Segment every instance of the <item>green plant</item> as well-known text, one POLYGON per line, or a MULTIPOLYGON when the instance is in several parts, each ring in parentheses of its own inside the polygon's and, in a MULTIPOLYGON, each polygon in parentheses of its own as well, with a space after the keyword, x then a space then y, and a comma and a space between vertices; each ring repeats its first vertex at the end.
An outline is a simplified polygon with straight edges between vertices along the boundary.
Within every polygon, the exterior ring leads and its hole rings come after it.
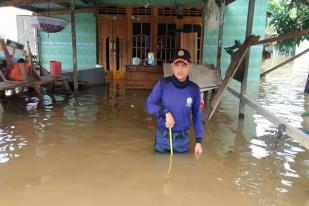
MULTIPOLYGON (((299 31, 304 30, 309 28, 309 1, 305 0, 269 0, 268 5, 268 9, 272 14, 272 18, 270 22, 277 34, 280 35, 291 32, 299 31)), ((295 46, 301 44, 299 43, 305 39, 309 40, 309 36, 302 36, 289 40, 277 42, 276 46, 281 50, 286 50, 291 48, 295 48, 295 46)))

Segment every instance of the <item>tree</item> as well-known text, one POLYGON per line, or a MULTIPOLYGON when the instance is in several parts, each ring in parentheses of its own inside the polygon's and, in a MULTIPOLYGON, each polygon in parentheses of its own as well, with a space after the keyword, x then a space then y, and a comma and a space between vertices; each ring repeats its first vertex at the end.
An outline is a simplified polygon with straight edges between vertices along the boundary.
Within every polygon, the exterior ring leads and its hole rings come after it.
MULTIPOLYGON (((309 0, 268 0, 268 9, 272 14, 272 18, 269 24, 274 27, 275 32, 279 35, 291 32, 299 31, 304 30, 309 28, 309 0)), ((302 36, 291 40, 281 41, 276 44, 276 45, 280 50, 284 50, 288 49, 295 48, 295 46, 300 44, 300 42, 306 39, 309 40, 309 36, 302 36)))

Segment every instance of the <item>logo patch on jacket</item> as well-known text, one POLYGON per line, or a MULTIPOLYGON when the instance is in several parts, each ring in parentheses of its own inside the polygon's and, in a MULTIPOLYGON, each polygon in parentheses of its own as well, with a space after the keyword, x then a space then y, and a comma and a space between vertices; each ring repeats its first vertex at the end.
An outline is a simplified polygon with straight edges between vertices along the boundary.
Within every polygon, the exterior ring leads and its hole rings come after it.
POLYGON ((193 100, 191 99, 193 98, 189 97, 186 99, 186 105, 187 107, 191 107, 192 105, 193 100))

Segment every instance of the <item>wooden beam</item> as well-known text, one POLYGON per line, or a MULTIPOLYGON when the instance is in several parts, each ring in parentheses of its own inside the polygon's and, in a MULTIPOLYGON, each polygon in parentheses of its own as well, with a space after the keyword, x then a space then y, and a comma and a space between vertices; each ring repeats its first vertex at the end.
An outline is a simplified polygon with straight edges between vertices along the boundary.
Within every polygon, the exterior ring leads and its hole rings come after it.
POLYGON ((86 5, 89 5, 90 3, 95 4, 95 0, 81 0, 82 3, 86 5))
POLYGON ((132 42, 131 38, 133 34, 133 26, 131 18, 133 14, 133 10, 132 6, 128 6, 126 10, 127 18, 127 26, 128 24, 127 33, 128 37, 129 37, 127 41, 128 49, 128 54, 127 52, 128 57, 127 55, 128 60, 131 60, 132 58, 132 42))
POLYGON ((216 68, 219 72, 220 76, 221 74, 221 60, 222 44, 223 33, 224 21, 224 16, 225 4, 225 0, 221 0, 220 9, 220 13, 219 28, 218 37, 218 41, 217 46, 218 44, 217 51, 217 55, 216 68))
POLYGON ((70 9, 71 5, 70 2, 59 2, 55 3, 55 4, 63 7, 67 9, 70 9))
MULTIPOLYGON (((158 7, 156 6, 152 6, 151 9, 151 36, 156 38, 151 38, 151 44, 152 48, 151 49, 154 54, 155 65, 157 62, 157 37, 158 27, 157 25, 158 21, 157 16, 158 18, 158 7)), ((130 48, 132 47, 128 47, 130 48)), ((131 50, 133 49, 129 49, 131 50)))
MULTIPOLYGON (((288 123, 282 120, 258 104, 251 100, 245 95, 241 97, 247 105, 267 119, 272 123, 276 125, 280 125, 282 124, 286 126, 286 132, 289 136, 295 140, 303 146, 308 150, 309 150, 309 135, 306 134, 302 131, 294 127, 288 123)), ((240 93, 229 87, 228 86, 228 91, 237 97, 240 98, 240 93)))
POLYGON ((275 66, 270 69, 269 69, 261 74, 260 73, 260 78, 264 77, 267 74, 284 65, 292 61, 301 56, 309 51, 309 48, 305 50, 298 54, 283 62, 275 66))
POLYGON ((40 74, 39 75, 38 71, 35 70, 33 62, 33 55, 30 48, 30 44, 28 40, 27 42, 27 46, 29 58, 28 62, 29 62, 32 74, 33 72, 37 79, 38 78, 40 80, 42 80, 40 74))
MULTIPOLYGON (((62 10, 53 11, 45 12, 40 12, 41 15, 55 15, 66 14, 70 14, 71 10, 69 9, 66 9, 62 10)), ((96 9, 94 8, 85 8, 83 9, 75 9, 75 13, 92 13, 90 12, 95 13, 96 11, 96 9)))
POLYGON ((27 58, 29 58, 28 61, 30 65, 31 71, 32 72, 37 76, 35 77, 38 77, 37 73, 34 69, 34 66, 32 60, 33 58, 32 53, 30 48, 30 44, 28 40, 27 42, 27 46, 28 52, 29 57, 27 58))
POLYGON ((73 65, 73 71, 74 89, 76 94, 78 90, 78 82, 77 77, 78 79, 77 61, 77 56, 76 39, 76 32, 75 15, 75 7, 74 0, 72 0, 71 3, 71 29, 72 43, 72 47, 73 65))
POLYGON ((18 8, 31 11, 35 13, 38 13, 44 10, 37 8, 36 8, 32 6, 16 6, 14 7, 18 8))
MULTIPOLYGON (((246 37, 252 35, 253 24, 254 16, 255 4, 255 0, 250 0, 248 4, 247 20, 246 33, 246 37)), ((245 95, 246 93, 247 85, 248 71, 250 56, 250 48, 248 48, 248 52, 246 54, 244 58, 244 73, 243 78, 241 81, 241 89, 240 91, 241 95, 245 95)), ((243 119, 244 117, 245 109, 245 105, 241 98, 240 97, 239 112, 239 118, 243 119)))
MULTIPOLYGON (((1 116, 4 111, 4 108, 3 108, 1 100, 0 101, 0 111, 1 115, 0 113, 1 116)), ((1 118, 0 119, 2 119, 2 115, 1 118)))
POLYGON ((253 45, 258 45, 262 44, 269 43, 277 41, 281 41, 295 38, 301 36, 308 36, 309 34, 309 29, 304 30, 300 31, 299 31, 287 33, 285 34, 283 34, 279 36, 267 39, 261 40, 252 44, 253 45))
POLYGON ((0 76, 2 80, 1 82, 7 82, 8 81, 2 71, 0 69, 0 76))
POLYGON ((0 38, 0 45, 4 53, 5 59, 7 63, 7 68, 8 68, 14 64, 9 52, 5 43, 3 39, 0 38))
POLYGON ((307 80, 305 88, 304 93, 307 93, 305 94, 309 93, 309 74, 308 72, 307 80))
POLYGON ((259 37, 253 35, 246 38, 245 41, 233 57, 232 56, 232 61, 227 70, 225 78, 220 87, 212 99, 211 103, 208 106, 204 115, 204 120, 206 121, 210 119, 214 113, 217 108, 220 101, 223 95, 223 94, 227 87, 231 79, 232 79, 240 65, 251 44, 255 42, 257 42, 259 37))

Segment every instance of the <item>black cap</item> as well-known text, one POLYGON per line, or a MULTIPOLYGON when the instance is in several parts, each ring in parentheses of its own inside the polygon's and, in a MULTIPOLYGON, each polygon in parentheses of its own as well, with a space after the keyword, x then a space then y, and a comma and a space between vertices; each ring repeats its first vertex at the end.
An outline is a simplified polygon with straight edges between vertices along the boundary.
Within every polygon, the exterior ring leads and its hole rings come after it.
POLYGON ((173 56, 172 61, 173 62, 178 59, 187 61, 187 62, 191 63, 191 56, 189 52, 185 49, 178 49, 174 52, 173 56))

